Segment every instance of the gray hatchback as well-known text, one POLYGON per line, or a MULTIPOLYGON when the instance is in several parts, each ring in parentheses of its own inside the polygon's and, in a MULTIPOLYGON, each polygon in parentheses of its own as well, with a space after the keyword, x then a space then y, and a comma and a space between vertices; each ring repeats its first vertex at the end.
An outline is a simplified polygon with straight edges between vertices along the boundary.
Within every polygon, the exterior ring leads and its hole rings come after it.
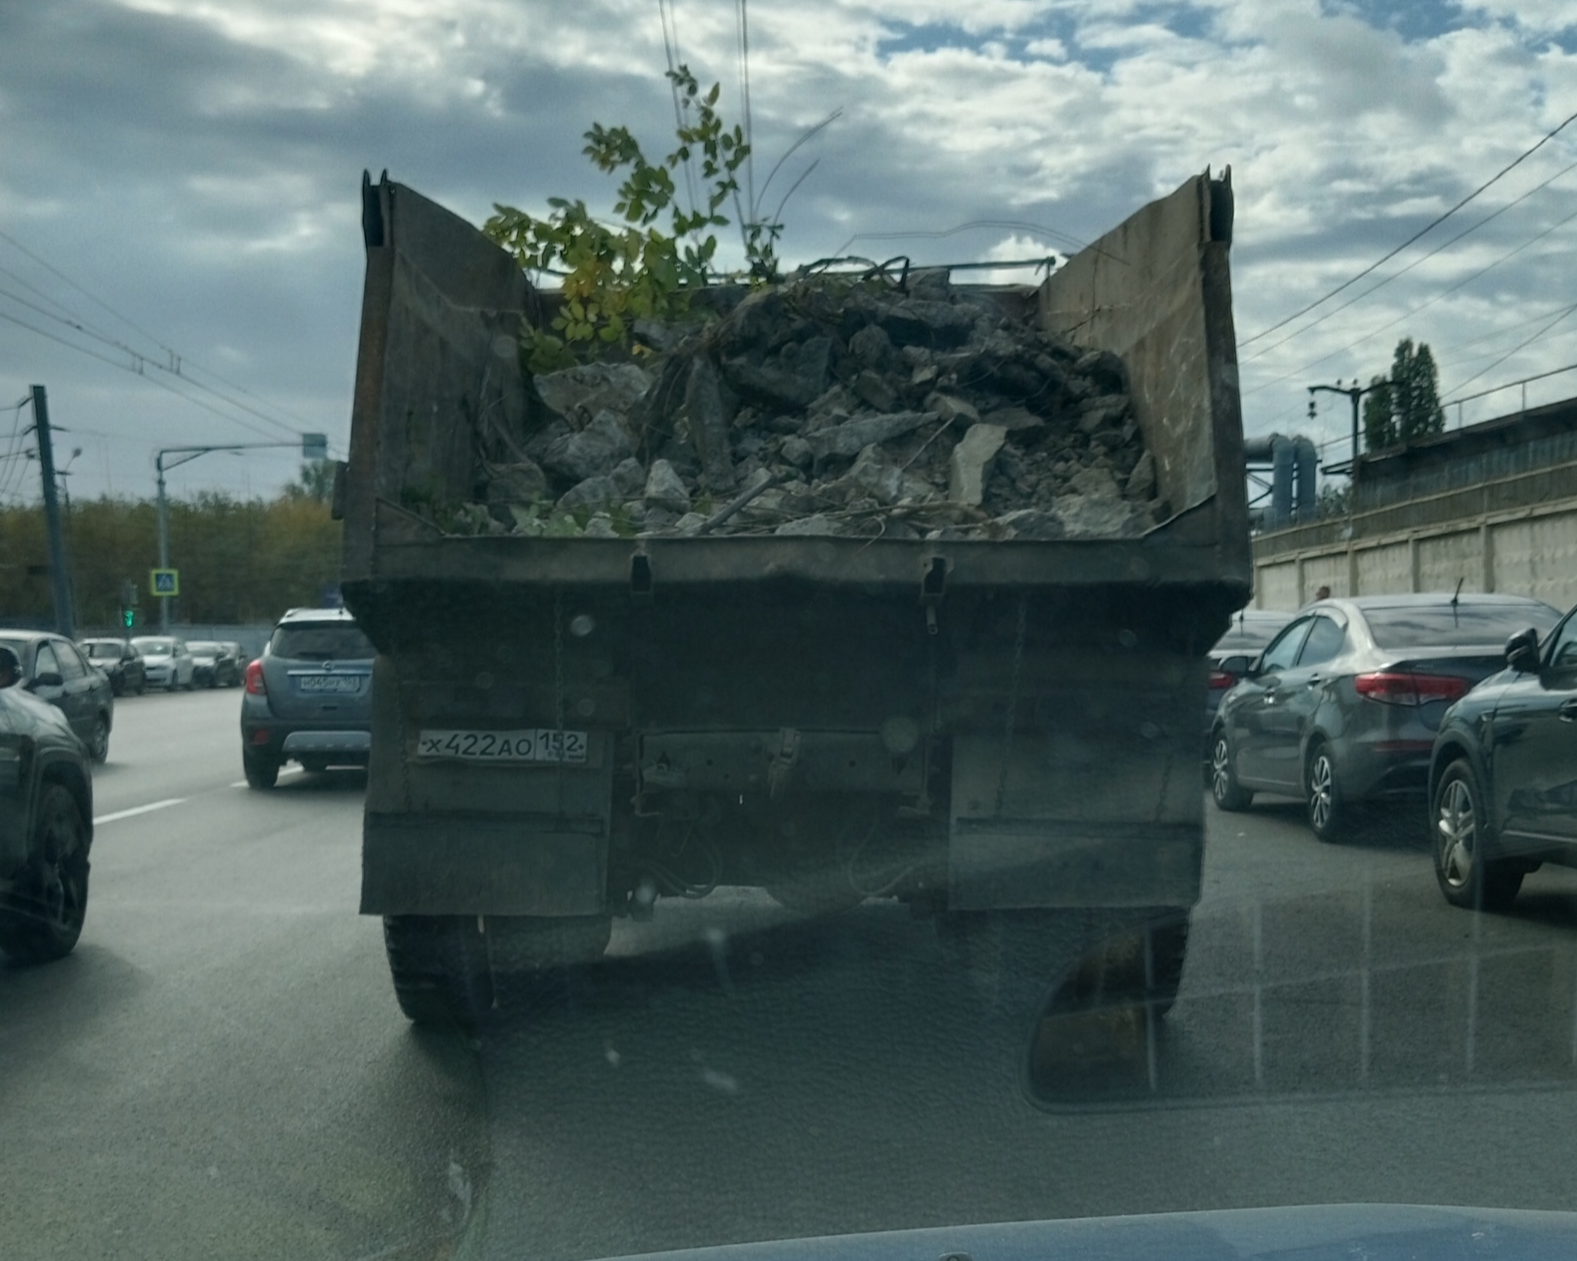
POLYGON ((284 615, 274 628, 262 656, 245 667, 241 717, 244 771, 250 787, 262 790, 274 787, 282 762, 293 759, 312 772, 334 765, 366 765, 370 750, 372 665, 375 650, 349 613, 341 609, 295 609, 284 615))
POLYGON ((1306 607, 1256 658, 1244 679, 1222 699, 1210 732, 1210 787, 1219 809, 1244 810, 1258 790, 1302 797, 1311 828, 1321 840, 1335 840, 1346 832, 1360 804, 1394 794, 1424 795, 1434 737, 1446 709, 1482 679, 1503 668, 1506 637, 1531 625, 1546 633, 1559 619, 1558 611, 1536 600, 1518 596, 1444 593, 1328 599, 1306 607))

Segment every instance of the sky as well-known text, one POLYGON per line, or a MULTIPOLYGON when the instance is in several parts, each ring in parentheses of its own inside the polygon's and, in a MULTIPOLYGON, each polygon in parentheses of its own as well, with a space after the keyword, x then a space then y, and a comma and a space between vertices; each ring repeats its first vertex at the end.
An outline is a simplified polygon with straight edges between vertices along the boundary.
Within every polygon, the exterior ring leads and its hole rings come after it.
MULTIPOLYGON (((1246 434, 1308 434, 1331 462, 1347 457, 1348 402, 1326 393, 1311 419, 1307 388, 1384 374, 1399 337, 1430 343, 1447 402, 1542 373, 1554 374, 1446 408, 1453 426, 1576 394, 1577 312, 1570 261, 1577 233, 1577 122, 1534 149, 1577 110, 1577 7, 1552 0, 1411 3, 1406 0, 793 0, 579 0, 37 0, 0 0, 0 503, 37 501, 40 482, 23 397, 42 383, 71 496, 151 496, 156 449, 193 444, 284 444, 203 455, 168 474, 171 494, 273 495, 298 472, 300 432, 320 432, 345 456, 364 260, 358 199, 363 170, 384 171, 479 225, 498 202, 544 213, 549 196, 579 197, 611 219, 614 183, 581 156, 582 134, 593 122, 629 125, 652 155, 671 147, 673 105, 663 73, 673 55, 722 89, 720 110, 739 120, 747 68, 757 204, 785 224, 781 253, 790 264, 840 253, 954 263, 1063 255, 1198 172, 1230 167, 1236 196, 1233 282, 1246 434), (1389 261, 1357 277, 1490 180, 1489 186, 1389 261)), ((723 259, 738 262, 737 238, 724 233, 723 259)))

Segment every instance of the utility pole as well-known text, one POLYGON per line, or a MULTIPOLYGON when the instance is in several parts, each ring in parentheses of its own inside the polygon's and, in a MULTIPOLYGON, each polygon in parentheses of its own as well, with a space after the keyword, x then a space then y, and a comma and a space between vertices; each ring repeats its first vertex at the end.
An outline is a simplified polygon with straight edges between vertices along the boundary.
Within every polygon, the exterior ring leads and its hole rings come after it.
POLYGON ((74 638, 69 579, 57 495, 57 487, 45 386, 36 384, 31 387, 34 427, 42 473, 44 506, 49 547, 56 632, 66 638, 74 638))
POLYGON ((1349 496, 1349 516, 1356 511, 1357 487, 1360 451, 1360 400, 1374 390, 1391 384, 1389 379, 1383 379, 1368 386, 1359 387, 1356 377, 1352 386, 1342 386, 1339 378, 1335 386, 1322 384, 1307 387, 1309 395, 1310 417, 1314 415, 1314 393, 1322 391, 1343 395, 1349 398, 1351 403, 1351 454, 1349 496))

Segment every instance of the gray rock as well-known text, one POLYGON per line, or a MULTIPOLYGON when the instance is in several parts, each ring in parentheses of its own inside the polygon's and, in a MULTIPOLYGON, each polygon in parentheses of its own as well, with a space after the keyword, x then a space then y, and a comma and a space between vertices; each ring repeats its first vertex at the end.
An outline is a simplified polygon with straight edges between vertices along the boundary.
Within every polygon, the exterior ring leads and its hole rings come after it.
POLYGON ((1069 538, 1114 538, 1135 537, 1144 533, 1150 524, 1147 513, 1136 505, 1118 498, 1104 495, 1073 495, 1060 498, 1055 506, 1055 512, 1069 538))
POLYGON ((672 528, 674 532, 680 535, 692 536, 697 534, 708 519, 705 515, 691 511, 678 518, 672 528))
POLYGON ((876 305, 876 321, 896 345, 949 346, 961 345, 969 339, 979 313, 973 307, 945 302, 911 298, 876 305))
POLYGON ((770 407, 797 410, 806 407, 827 389, 831 346, 831 338, 823 336, 784 346, 775 357, 757 365, 744 357, 725 359, 722 365, 723 376, 732 387, 746 397, 770 407))
POLYGON ((583 531, 583 537, 614 538, 620 537, 611 520, 605 513, 597 513, 592 516, 583 531))
POLYGON ((823 514, 817 514, 784 523, 774 530, 774 535, 785 536, 837 536, 840 532, 838 524, 823 514))
POLYGON ((656 459, 648 473, 644 490, 644 498, 649 507, 661 508, 681 515, 690 511, 691 497, 683 479, 668 460, 656 459))
POLYGON ((631 457, 624 460, 611 471, 610 478, 619 489, 622 497, 627 498, 641 494, 647 480, 647 472, 637 459, 631 457))
POLYGON ((1119 428, 1129 412, 1129 398, 1121 395, 1103 395, 1084 400, 1079 406, 1080 418, 1078 424, 1081 431, 1091 435, 1106 427, 1119 428))
POLYGON ((997 518, 997 524, 1005 528, 1012 537, 1041 540, 1053 540, 1067 537, 1067 532, 1060 517, 1053 511, 1040 508, 1028 508, 1006 513, 997 518))
POLYGON ((854 383, 853 392, 862 401, 878 412, 890 412, 895 409, 899 401, 896 392, 881 374, 868 368, 860 372, 854 383))
POLYGON ((879 446, 869 445, 862 449, 854 464, 841 480, 885 505, 896 503, 903 495, 905 478, 901 469, 887 459, 879 446))
POLYGON ((639 367, 630 363, 614 364, 592 363, 537 376, 533 379, 538 394, 552 411, 574 423, 583 422, 605 409, 626 415, 651 384, 649 376, 639 367))
POLYGON ((621 462, 633 454, 633 445, 629 434, 617 416, 611 411, 604 410, 598 412, 581 431, 561 437, 550 446, 542 458, 542 465, 560 477, 579 482, 591 477, 609 474, 621 462))
POLYGON ((979 411, 972 403, 960 397, 940 392, 932 392, 925 400, 925 409, 936 413, 942 421, 960 421, 967 424, 979 423, 981 417, 979 411))
POLYGON ((1070 478, 1065 491, 1074 496, 1117 500, 1120 496, 1119 488, 1115 478, 1109 469, 1099 466, 1090 466, 1081 469, 1070 478))
POLYGON ((565 493, 558 501, 556 507, 560 512, 572 512, 582 509, 588 509, 594 512, 605 509, 613 504, 622 502, 623 496, 611 477, 604 475, 596 475, 585 479, 565 493))
POLYGON ((806 439, 817 459, 823 459, 832 456, 851 457, 870 444, 884 442, 928 423, 935 423, 940 418, 933 412, 900 412, 880 415, 861 416, 840 424, 817 430, 807 435, 806 439))
POLYGON ((545 458, 547 451, 556 443, 574 433, 575 429, 561 418, 554 418, 531 435, 524 444, 523 451, 526 456, 540 465, 545 458))
POLYGON ((1046 422, 1043 417, 1023 407, 1011 406, 991 410, 980 418, 988 423, 1001 426, 1010 433, 1044 426, 1046 422))
POLYGON ((814 462, 814 453, 808 441, 798 436, 790 436, 782 443, 780 454, 783 460, 800 469, 809 468, 814 462))
POLYGON ((850 354, 868 369, 883 370, 892 358, 893 350, 891 339, 879 325, 867 325, 852 336, 848 342, 850 354))
POLYGON ((648 506, 642 524, 642 534, 648 534, 666 532, 671 530, 682 516, 666 509, 648 506))
POLYGON ((1127 369, 1121 357, 1109 350, 1090 350, 1081 356, 1073 365, 1075 370, 1111 392, 1127 392, 1129 387, 1127 369))
POLYGON ((546 497, 548 493, 547 479, 541 467, 534 462, 528 460, 519 463, 493 468, 486 490, 486 498, 489 505, 514 503, 527 504, 546 497))
POLYGON ((691 440, 701 462, 701 481, 707 488, 717 491, 731 491, 737 482, 730 449, 729 423, 732 414, 724 395, 718 373, 711 360, 703 355, 695 359, 688 378, 685 400, 691 440))
POLYGON ((1124 490, 1125 496, 1131 500, 1149 500, 1155 497, 1158 487, 1156 464, 1152 452, 1144 451, 1128 477, 1124 490))
POLYGON ((949 497, 953 502, 976 506, 982 503, 985 483, 989 467, 1002 446, 1007 432, 1005 428, 997 424, 978 423, 971 426, 954 448, 950 458, 949 473, 949 497))

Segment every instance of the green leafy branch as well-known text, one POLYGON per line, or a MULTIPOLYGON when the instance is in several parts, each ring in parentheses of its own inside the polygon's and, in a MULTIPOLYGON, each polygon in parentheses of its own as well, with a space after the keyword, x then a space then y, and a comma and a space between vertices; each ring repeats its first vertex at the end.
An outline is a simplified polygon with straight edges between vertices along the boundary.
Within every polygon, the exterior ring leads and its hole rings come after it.
MULTIPOLYGON (((601 345, 627 344, 634 319, 672 320, 687 312, 690 293, 715 278, 716 229, 730 225, 722 209, 731 198, 738 202, 738 173, 751 151, 741 126, 727 127, 717 110, 720 84, 704 93, 686 65, 667 73, 682 96, 686 121, 676 129, 677 146, 659 162, 650 162, 629 129, 592 124, 583 151, 604 173, 623 173, 614 208, 624 224, 613 228, 594 218, 583 201, 551 198, 545 219, 499 204, 483 230, 533 272, 562 272, 561 304, 548 329, 528 328, 522 333, 526 364, 533 373, 551 371, 597 355, 601 345), (674 171, 698 168, 704 186, 698 202, 687 207, 678 198, 674 171)), ((741 223, 742 238, 750 277, 763 280, 777 279, 776 247, 781 223, 741 223)))

